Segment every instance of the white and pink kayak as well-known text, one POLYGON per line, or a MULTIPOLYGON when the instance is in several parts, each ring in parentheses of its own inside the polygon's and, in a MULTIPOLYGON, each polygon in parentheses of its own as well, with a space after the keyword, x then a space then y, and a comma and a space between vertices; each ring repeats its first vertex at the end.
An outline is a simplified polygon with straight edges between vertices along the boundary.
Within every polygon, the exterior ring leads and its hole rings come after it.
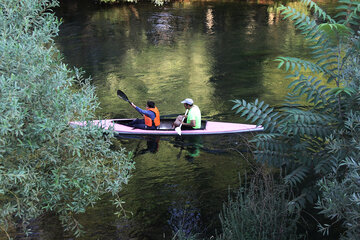
MULTIPOLYGON (((134 119, 109 119, 107 120, 96 120, 88 122, 89 123, 93 124, 106 129, 113 128, 116 133, 120 135, 164 135, 168 136, 173 135, 179 135, 172 126, 175 119, 161 119, 160 129, 156 130, 152 130, 140 129, 129 126, 126 125, 134 119)), ((247 132, 262 131, 264 127, 248 124, 232 123, 226 122, 206 121, 202 121, 202 125, 200 129, 181 129, 181 135, 206 135, 225 134, 242 133, 247 132)), ((70 125, 75 126, 84 126, 86 122, 70 122, 70 125)))

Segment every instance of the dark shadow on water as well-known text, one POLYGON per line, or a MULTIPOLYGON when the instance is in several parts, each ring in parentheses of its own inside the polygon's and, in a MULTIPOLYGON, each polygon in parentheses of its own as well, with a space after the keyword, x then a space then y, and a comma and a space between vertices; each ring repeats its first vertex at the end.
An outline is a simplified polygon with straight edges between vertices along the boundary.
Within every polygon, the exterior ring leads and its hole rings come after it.
POLYGON ((142 149, 138 149, 140 142, 139 143, 136 150, 135 151, 135 155, 133 156, 137 157, 136 156, 148 153, 150 153, 154 154, 158 152, 159 146, 160 136, 147 136, 145 137, 146 143, 146 148, 142 149))

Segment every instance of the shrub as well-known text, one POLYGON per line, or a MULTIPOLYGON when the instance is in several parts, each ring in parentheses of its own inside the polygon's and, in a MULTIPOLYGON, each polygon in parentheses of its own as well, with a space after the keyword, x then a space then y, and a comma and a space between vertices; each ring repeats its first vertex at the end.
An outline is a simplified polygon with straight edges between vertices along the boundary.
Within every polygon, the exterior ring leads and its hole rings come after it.
POLYGON ((266 239, 270 240, 293 239, 297 239, 297 229, 296 225, 299 217, 299 212, 295 211, 288 211, 290 200, 288 187, 280 182, 276 182, 270 173, 265 173, 262 168, 256 175, 252 177, 249 183, 245 182, 237 191, 234 197, 229 194, 228 202, 224 203, 220 217, 222 228, 222 234, 216 239, 225 240, 241 239, 244 240, 261 240, 266 239))
POLYGON ((285 165, 289 174, 285 179, 292 187, 298 187, 298 196, 292 201, 299 209, 304 207, 306 202, 314 203, 320 197, 318 205, 323 209, 322 213, 343 223, 346 230, 345 236, 358 236, 358 218, 360 214, 358 202, 360 189, 358 172, 359 156, 359 147, 358 130, 360 103, 359 86, 359 45, 358 32, 353 31, 359 27, 359 18, 360 2, 345 0, 340 1, 339 12, 336 17, 337 21, 327 14, 311 0, 300 1, 312 11, 312 17, 300 12, 293 8, 282 6, 280 9, 285 19, 291 19, 298 30, 307 40, 307 45, 313 54, 312 61, 305 60, 293 57, 280 57, 276 59, 279 63, 279 68, 284 68, 286 72, 292 72, 289 76, 293 80, 289 86, 290 90, 284 103, 278 111, 263 102, 257 100, 253 103, 248 103, 243 100, 234 100, 234 107, 241 116, 246 116, 248 120, 264 126, 265 132, 257 136, 254 140, 257 146, 255 156, 257 160, 278 167, 285 165), (319 190, 323 192, 318 196, 319 190))
MULTIPOLYGON (((130 156, 124 149, 110 150, 112 133, 91 125, 81 128, 71 128, 68 121, 87 120, 94 118, 94 110, 99 106, 94 90, 88 79, 84 79, 78 69, 70 70, 63 62, 52 38, 57 36, 60 23, 50 9, 57 6, 57 1, 47 0, 0 0, 0 47, 1 51, 0 72, 0 212, 0 227, 10 238, 9 227, 21 223, 25 231, 29 232, 28 224, 32 220, 48 212, 57 213, 66 230, 71 230, 78 236, 81 232, 81 225, 75 220, 75 214, 84 212, 87 207, 92 205, 105 193, 111 193, 116 197, 123 184, 127 183, 133 164, 130 156)), ((119 199, 116 204, 121 204, 119 199)))

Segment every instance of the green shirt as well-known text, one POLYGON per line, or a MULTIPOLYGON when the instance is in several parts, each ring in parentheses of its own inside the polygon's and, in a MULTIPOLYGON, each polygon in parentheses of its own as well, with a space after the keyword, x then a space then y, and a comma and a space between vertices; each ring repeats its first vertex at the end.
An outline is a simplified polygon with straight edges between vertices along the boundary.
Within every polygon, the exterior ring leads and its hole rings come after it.
POLYGON ((187 118, 187 123, 189 123, 193 120, 195 120, 195 127, 192 128, 196 129, 201 128, 201 112, 198 106, 194 105, 189 109, 189 110, 187 118))

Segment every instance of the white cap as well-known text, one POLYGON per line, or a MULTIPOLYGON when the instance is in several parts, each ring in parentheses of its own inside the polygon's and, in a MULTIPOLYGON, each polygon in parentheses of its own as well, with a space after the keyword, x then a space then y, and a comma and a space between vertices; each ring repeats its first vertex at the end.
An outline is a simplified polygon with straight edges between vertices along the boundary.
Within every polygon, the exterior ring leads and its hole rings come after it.
POLYGON ((194 103, 192 99, 188 98, 186 98, 186 99, 181 102, 181 103, 185 103, 189 105, 193 105, 193 103, 194 103))

